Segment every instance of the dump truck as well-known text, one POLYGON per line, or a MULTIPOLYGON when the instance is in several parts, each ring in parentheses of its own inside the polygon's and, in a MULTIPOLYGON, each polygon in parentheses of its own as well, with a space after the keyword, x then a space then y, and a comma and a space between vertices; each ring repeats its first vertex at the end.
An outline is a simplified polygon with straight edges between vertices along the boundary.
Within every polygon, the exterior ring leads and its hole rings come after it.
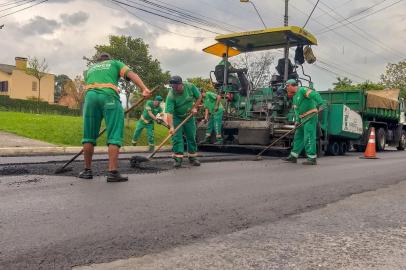
POLYGON ((320 91, 321 96, 328 104, 327 113, 320 116, 320 145, 322 150, 331 155, 337 155, 344 154, 348 149, 353 148, 359 151, 364 151, 367 143, 371 128, 375 128, 376 140, 376 151, 384 151, 387 145, 395 147, 399 150, 404 150, 406 147, 406 128, 404 99, 400 98, 398 89, 386 89, 384 90, 372 90, 368 91, 360 90, 334 91, 320 91))

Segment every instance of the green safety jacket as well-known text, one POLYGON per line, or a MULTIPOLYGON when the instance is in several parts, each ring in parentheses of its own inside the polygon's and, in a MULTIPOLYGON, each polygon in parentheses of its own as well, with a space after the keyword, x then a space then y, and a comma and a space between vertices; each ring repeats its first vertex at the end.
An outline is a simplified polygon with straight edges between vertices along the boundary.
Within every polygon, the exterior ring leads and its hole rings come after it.
POLYGON ((295 121, 299 123, 302 118, 312 113, 317 113, 318 109, 321 105, 325 104, 325 100, 323 100, 318 92, 312 89, 305 87, 300 87, 297 91, 293 98, 293 107, 295 114, 295 121))

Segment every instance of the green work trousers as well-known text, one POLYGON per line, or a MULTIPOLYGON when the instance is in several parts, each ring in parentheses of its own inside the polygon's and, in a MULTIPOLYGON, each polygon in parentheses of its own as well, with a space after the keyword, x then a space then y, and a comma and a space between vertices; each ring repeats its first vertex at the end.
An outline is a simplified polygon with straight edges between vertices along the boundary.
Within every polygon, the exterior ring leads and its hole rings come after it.
POLYGON ((215 135, 217 138, 221 138, 222 130, 222 122, 224 109, 223 111, 223 108, 212 114, 210 116, 206 133, 206 137, 210 137, 214 129, 215 135))
POLYGON ((145 120, 139 119, 137 123, 137 125, 133 135, 133 141, 138 141, 139 138, 144 128, 147 130, 147 138, 149 146, 153 146, 155 145, 154 136, 154 123, 152 120, 150 124, 149 122, 148 124, 143 121, 145 120))
MULTIPOLYGON (((188 155, 190 157, 195 157, 197 152, 196 133, 196 122, 195 117, 190 118, 175 134, 172 138, 173 150, 175 158, 182 158, 184 154, 184 142, 183 135, 185 135, 187 147, 188 155)), ((186 118, 182 118, 174 116, 173 119, 173 123, 175 128, 186 118)))
POLYGON ((90 90, 86 92, 83 110, 83 122, 84 130, 82 143, 91 143, 95 145, 99 134, 102 120, 105 120, 107 132, 107 144, 117 145, 117 146, 121 147, 123 142, 124 128, 124 112, 119 97, 114 96, 107 94, 102 91, 90 90))
POLYGON ((293 145, 290 155, 296 158, 298 158, 304 148, 308 159, 316 159, 317 155, 316 138, 317 127, 317 123, 318 117, 314 116, 308 120, 305 124, 297 129, 294 136, 293 145))

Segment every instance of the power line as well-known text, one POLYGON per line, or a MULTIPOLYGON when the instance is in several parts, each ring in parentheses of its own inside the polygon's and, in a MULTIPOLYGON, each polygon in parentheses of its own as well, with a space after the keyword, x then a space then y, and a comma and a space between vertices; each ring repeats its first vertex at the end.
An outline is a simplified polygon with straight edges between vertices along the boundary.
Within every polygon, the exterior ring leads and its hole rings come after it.
MULTIPOLYGON (((373 15, 380 12, 385 10, 405 0, 399 0, 389 5, 377 10, 374 12, 367 14, 364 16, 350 21, 350 22, 346 23, 345 23, 340 26, 339 24, 346 20, 350 20, 349 19, 357 16, 360 15, 360 14, 348 17, 343 20, 329 26, 329 29, 323 30, 322 31, 316 34, 323 34, 323 33, 331 31, 349 24, 351 22, 351 23, 357 22, 373 15)), ((382 2, 374 5, 375 6, 381 4, 387 0, 383 0, 382 2)))
POLYGON ((7 16, 12 15, 17 13, 28 9, 41 4, 48 1, 49 0, 44 0, 40 2, 39 2, 27 7, 20 9, 4 15, 0 16, 0 18, 6 17, 7 16))
POLYGON ((20 1, 5 2, 0 4, 0 8, 1 7, 17 4, 18 3, 28 1, 26 0, 18 0, 20 1))
MULTIPOLYGON (((178 9, 179 10, 185 11, 185 12, 190 14, 194 14, 203 18, 209 19, 211 21, 217 21, 217 22, 222 24, 223 25, 227 25, 234 28, 240 30, 244 30, 242 31, 246 30, 238 26, 222 21, 221 21, 217 19, 206 16, 199 13, 188 10, 177 6, 169 3, 165 3, 164 1, 159 0, 155 0, 155 2, 159 2, 168 6, 170 6, 178 9)), ((201 4, 203 4, 202 2, 201 4)), ((207 3, 206 4, 207 6, 207 3)))
POLYGON ((217 29, 219 29, 230 32, 234 31, 221 25, 216 24, 211 21, 208 21, 197 17, 175 9, 165 6, 163 6, 154 2, 147 0, 137 0, 138 2, 142 2, 146 4, 147 4, 147 6, 136 2, 131 0, 127 0, 127 1, 137 5, 143 6, 145 8, 168 15, 169 16, 175 17, 191 22, 200 24, 204 26, 213 27, 217 29))
POLYGON ((141 8, 116 0, 112 0, 110 1, 114 2, 130 7, 144 12, 149 14, 154 15, 159 17, 164 18, 168 20, 176 22, 202 30, 208 32, 216 34, 221 34, 221 33, 210 30, 196 25, 192 24, 176 19, 154 12, 141 8))
POLYGON ((317 0, 317 1, 312 10, 305 23, 302 28, 305 28, 310 19, 313 14, 313 13, 315 10, 320 0, 317 0))
POLYGON ((19 3, 21 4, 13 3, 15 6, 10 7, 0 10, 0 12, 1 12, 12 9, 17 8, 24 5, 28 4, 32 2, 34 2, 37 0, 32 0, 28 1, 23 1, 26 3, 19 3))
POLYGON ((209 38, 211 39, 215 37, 201 37, 191 36, 175 32, 169 30, 154 24, 148 21, 124 7, 117 3, 113 3, 128 12, 130 14, 134 16, 138 19, 142 21, 147 24, 157 28, 163 31, 173 34, 184 37, 196 39, 197 38, 203 38, 207 39, 209 38))
MULTIPOLYGON (((360 35, 371 42, 376 44, 380 47, 385 50, 391 51, 395 51, 400 55, 396 55, 396 57, 402 56, 404 54, 403 53, 387 46, 387 45, 382 42, 377 38, 373 36, 369 33, 367 33, 362 29, 356 25, 352 22, 345 18, 343 16, 328 5, 322 1, 321 4, 328 8, 331 11, 338 16, 346 21, 352 26, 358 30, 359 31, 356 31, 347 25, 343 25, 355 33, 360 35)), ((325 13, 335 20, 339 21, 331 15, 326 11, 325 13)), ((320 9, 324 11, 326 10, 320 9)))
MULTIPOLYGON (((367 47, 365 47, 361 45, 349 38, 344 35, 341 34, 334 30, 332 30, 335 34, 346 40, 351 43, 362 49, 370 52, 374 54, 375 54, 375 51, 373 51, 367 47)), ((301 13, 307 16, 307 14, 293 5, 291 5, 292 7, 301 13)), ((325 27, 329 27, 316 20, 313 21, 320 25, 325 27)), ((388 59, 384 56, 382 57, 386 59, 384 60, 390 61, 390 59, 388 59)))
POLYGON ((330 62, 330 64, 320 59, 320 57, 318 57, 317 61, 325 65, 340 71, 352 76, 355 77, 359 78, 359 79, 367 81, 368 79, 355 74, 348 71, 339 67, 338 65, 332 64, 330 62))
MULTIPOLYGON (((349 0, 345 1, 343 4, 342 2, 339 6, 333 7, 337 10, 340 9, 342 7, 347 5, 345 4, 349 4, 347 3, 354 1, 352 0, 349 0)), ((319 19, 325 15, 326 15, 326 12, 324 12, 324 13, 316 17, 315 18, 315 19, 319 19)))

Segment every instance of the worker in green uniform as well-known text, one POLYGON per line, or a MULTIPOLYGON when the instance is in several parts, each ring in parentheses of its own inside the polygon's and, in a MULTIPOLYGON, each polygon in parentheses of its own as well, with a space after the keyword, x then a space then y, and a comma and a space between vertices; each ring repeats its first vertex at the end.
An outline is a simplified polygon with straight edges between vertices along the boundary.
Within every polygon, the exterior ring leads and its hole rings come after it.
POLYGON ((286 82, 288 97, 293 99, 293 107, 295 115, 295 123, 296 127, 300 122, 306 121, 304 125, 297 128, 294 136, 293 145, 290 155, 286 158, 284 160, 288 162, 297 163, 297 159, 303 150, 305 150, 307 157, 307 161, 303 162, 304 165, 316 165, 317 152, 316 141, 317 127, 319 107, 325 104, 325 102, 316 90, 305 87, 298 87, 296 80, 291 79, 286 82))
POLYGON ((84 161, 85 169, 79 174, 78 178, 89 179, 93 179, 93 174, 91 168, 93 154, 103 117, 105 120, 107 135, 107 139, 109 162, 108 169, 107 182, 120 182, 127 181, 128 177, 122 176, 118 171, 118 160, 119 150, 123 142, 124 120, 124 112, 119 95, 118 82, 120 78, 125 78, 135 83, 141 90, 144 97, 150 96, 151 91, 146 87, 138 75, 132 71, 123 63, 119 61, 111 59, 110 55, 106 53, 100 53, 97 58, 97 62, 89 67, 89 69, 84 73, 85 77, 86 91, 83 110, 84 129, 82 142, 84 153, 84 161))
POLYGON ((154 151, 155 147, 154 134, 154 122, 156 121, 160 122, 164 120, 162 120, 163 112, 161 106, 162 99, 163 100, 161 96, 156 96, 154 100, 150 100, 146 102, 143 112, 139 120, 138 120, 137 124, 132 140, 132 145, 136 145, 139 138, 144 128, 147 130, 147 138, 149 147, 149 151, 154 151))
POLYGON ((190 113, 196 115, 198 111, 197 109, 201 103, 202 97, 197 87, 191 83, 183 82, 181 76, 172 76, 169 82, 172 88, 167 95, 165 112, 167 113, 167 121, 170 128, 170 133, 173 134, 172 140, 174 156, 174 167, 181 167, 184 154, 184 144, 183 135, 185 135, 189 160, 193 166, 200 166, 200 163, 197 158, 196 127, 196 121, 194 116, 188 121, 175 133, 174 130, 190 113))
POLYGON ((223 141, 222 136, 222 123, 224 108, 221 102, 221 96, 212 92, 208 91, 206 92, 202 92, 203 105, 205 109, 205 115, 204 120, 209 123, 207 129, 205 139, 202 143, 211 143, 211 136, 214 129, 216 140, 215 144, 222 144, 223 141))

